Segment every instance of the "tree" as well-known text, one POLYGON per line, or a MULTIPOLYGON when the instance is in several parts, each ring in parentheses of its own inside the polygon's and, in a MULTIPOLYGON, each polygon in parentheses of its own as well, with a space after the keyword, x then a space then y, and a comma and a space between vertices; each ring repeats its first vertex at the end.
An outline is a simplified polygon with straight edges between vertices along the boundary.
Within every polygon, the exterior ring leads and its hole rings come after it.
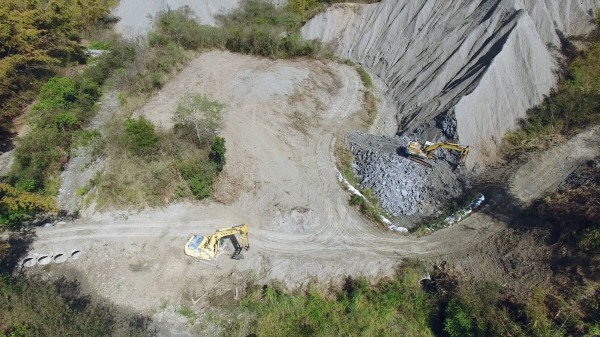
POLYGON ((37 194, 21 191, 5 183, 0 183, 0 227, 4 226, 8 226, 12 227, 17 226, 25 219, 38 213, 49 213, 56 214, 58 211, 54 201, 50 198, 37 194))
POLYGON ((176 126, 193 129, 197 138, 198 143, 202 145, 211 143, 216 135, 218 130, 222 125, 222 111, 225 105, 219 102, 211 100, 205 96, 198 94, 186 94, 180 101, 174 115, 173 120, 176 126))
POLYGON ((116 4, 116 0, 55 0, 51 1, 43 0, 2 0, 0 7, 0 119, 6 121, 13 117, 19 109, 14 107, 6 109, 9 100, 17 99, 22 92, 31 89, 33 83, 50 75, 56 66, 73 61, 81 61, 85 59, 83 49, 80 44, 80 33, 87 29, 109 14, 110 8, 116 4))
POLYGON ((221 172, 226 162, 225 154, 226 150, 225 143, 225 139, 222 137, 215 137, 215 138, 211 146, 211 150, 209 154, 209 158, 215 165, 217 172, 221 172))

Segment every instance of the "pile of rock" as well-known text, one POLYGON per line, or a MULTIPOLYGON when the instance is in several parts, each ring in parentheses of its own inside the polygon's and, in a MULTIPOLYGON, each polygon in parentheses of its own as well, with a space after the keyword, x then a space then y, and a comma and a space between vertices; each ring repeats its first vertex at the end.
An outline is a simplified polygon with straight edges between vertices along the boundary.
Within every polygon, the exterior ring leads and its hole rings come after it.
POLYGON ((391 214, 395 216, 419 215, 426 216, 435 215, 441 211, 445 202, 460 195, 466 186, 467 180, 464 175, 452 171, 452 166, 447 162, 443 160, 432 161, 433 167, 429 168, 414 162, 403 156, 403 149, 412 139, 408 137, 385 137, 369 135, 359 132, 352 132, 347 139, 354 157, 354 163, 353 168, 359 179, 362 188, 370 188, 379 199, 382 207, 391 214))

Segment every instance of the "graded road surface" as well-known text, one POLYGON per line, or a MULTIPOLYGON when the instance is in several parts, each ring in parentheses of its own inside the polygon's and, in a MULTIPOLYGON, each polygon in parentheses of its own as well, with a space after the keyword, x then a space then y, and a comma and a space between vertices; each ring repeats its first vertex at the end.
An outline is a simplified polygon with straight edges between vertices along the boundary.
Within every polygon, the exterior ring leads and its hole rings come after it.
POLYGON ((227 141, 227 164, 219 179, 214 199, 197 202, 176 202, 165 208, 139 211, 82 211, 83 217, 75 222, 37 230, 37 236, 29 255, 67 253, 76 249, 85 252, 80 258, 50 268, 71 268, 80 273, 84 282, 100 295, 137 310, 153 310, 165 303, 179 303, 215 291, 216 284, 221 291, 236 291, 249 281, 260 282, 279 280, 292 288, 300 287, 313 280, 340 282, 345 275, 363 275, 375 278, 391 274, 401 258, 413 256, 443 256, 468 249, 471 245, 482 242, 506 227, 502 222, 482 212, 476 213, 459 224, 424 237, 403 236, 370 223, 348 204, 349 195, 338 182, 333 149, 335 142, 356 125, 356 113, 361 110, 362 84, 354 68, 336 63, 311 60, 271 60, 222 52, 210 52, 201 55, 134 114, 148 118, 160 127, 172 127, 171 117, 180 97, 188 92, 201 93, 226 104, 222 134, 227 141), (242 223, 249 224, 251 249, 244 253, 246 259, 234 261, 223 255, 217 260, 218 268, 186 258, 183 254, 183 244, 192 233, 209 235, 216 229, 242 223))

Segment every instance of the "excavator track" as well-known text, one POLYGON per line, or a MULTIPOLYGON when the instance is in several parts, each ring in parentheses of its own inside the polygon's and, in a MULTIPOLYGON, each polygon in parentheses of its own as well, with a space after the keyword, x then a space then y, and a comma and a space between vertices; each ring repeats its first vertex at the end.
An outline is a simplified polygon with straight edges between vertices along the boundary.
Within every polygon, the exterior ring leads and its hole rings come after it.
POLYGON ((415 162, 425 166, 428 168, 431 168, 432 166, 432 164, 423 159, 422 158, 411 155, 408 155, 407 158, 415 162))

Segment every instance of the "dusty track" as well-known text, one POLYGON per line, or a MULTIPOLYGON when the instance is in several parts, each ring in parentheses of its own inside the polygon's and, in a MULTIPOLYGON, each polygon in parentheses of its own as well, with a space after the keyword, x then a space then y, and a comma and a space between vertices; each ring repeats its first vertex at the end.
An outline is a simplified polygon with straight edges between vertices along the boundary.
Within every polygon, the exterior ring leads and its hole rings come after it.
POLYGON ((163 300, 176 303, 188 294, 207 291, 219 280, 224 280, 221 286, 236 287, 249 280, 262 281, 278 279, 295 288, 315 279, 325 280, 346 275, 364 275, 375 277, 389 274, 401 258, 412 256, 446 256, 466 249, 505 229, 502 222, 481 212, 468 218, 460 224, 422 238, 400 236, 365 221, 348 203, 349 196, 337 182, 333 151, 336 136, 351 124, 352 114, 361 108, 361 82, 353 67, 307 60, 293 61, 274 61, 220 52, 202 54, 138 112, 164 127, 170 127, 170 117, 180 96, 187 92, 203 93, 227 104, 225 114, 226 126, 222 132, 227 142, 227 164, 219 183, 216 201, 175 204, 165 208, 134 212, 108 212, 91 214, 76 222, 52 228, 40 228, 30 252, 50 254, 78 249, 85 251, 83 258, 65 264, 83 273, 88 283, 101 295, 141 310, 157 308, 163 300), (215 229, 244 222, 249 224, 251 249, 242 261, 232 261, 223 256, 218 260, 219 268, 194 263, 183 256, 182 247, 189 235, 195 233, 209 234, 215 229))

